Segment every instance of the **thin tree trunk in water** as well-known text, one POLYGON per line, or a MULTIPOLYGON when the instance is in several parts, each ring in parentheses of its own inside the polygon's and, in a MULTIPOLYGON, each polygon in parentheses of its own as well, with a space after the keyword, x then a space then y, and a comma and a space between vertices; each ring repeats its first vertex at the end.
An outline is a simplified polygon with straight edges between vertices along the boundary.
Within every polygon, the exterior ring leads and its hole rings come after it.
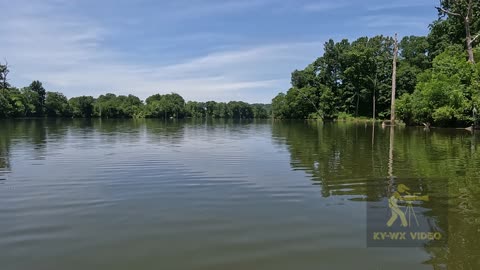
POLYGON ((373 89, 373 121, 375 121, 375 102, 376 104, 375 99, 376 99, 375 96, 375 89, 373 89))
POLYGON ((391 103, 391 115, 390 124, 393 125, 395 124, 395 117, 396 119, 395 110, 396 90, 396 76, 397 70, 396 72, 397 67, 397 63, 398 47, 397 33, 395 33, 394 46, 393 64, 392 73, 392 82, 391 103))
POLYGON ((375 121, 376 115, 376 87, 374 87, 373 94, 373 121, 375 121))
POLYGON ((359 95, 357 92, 357 97, 356 108, 355 117, 358 117, 358 113, 359 101, 359 95))
POLYGON ((392 191, 393 186, 394 182, 393 168, 394 150, 393 152, 394 144, 394 126, 390 126, 390 130, 389 147, 389 158, 388 163, 389 187, 389 191, 392 191))
MULTIPOLYGON (((375 125, 372 125, 372 143, 371 141, 372 147, 372 153, 374 149, 375 133, 375 125)), ((373 157, 372 160, 373 161, 373 157)), ((371 163, 373 164, 373 162, 371 163)))
MULTIPOLYGON (((376 117, 376 92, 378 80, 378 78, 377 69, 375 72, 375 77, 373 83, 373 109, 372 107, 373 115, 373 121, 375 121, 376 117)), ((375 65, 377 66, 377 64, 375 61, 375 65)))

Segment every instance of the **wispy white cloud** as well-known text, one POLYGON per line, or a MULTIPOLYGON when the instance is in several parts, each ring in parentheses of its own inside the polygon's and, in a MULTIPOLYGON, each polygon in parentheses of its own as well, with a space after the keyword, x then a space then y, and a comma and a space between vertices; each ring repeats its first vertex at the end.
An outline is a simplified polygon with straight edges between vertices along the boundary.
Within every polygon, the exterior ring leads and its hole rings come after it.
MULTIPOLYGON (((210 53, 203 56, 187 59, 179 59, 176 64, 154 63, 144 63, 133 61, 130 54, 127 56, 120 51, 113 50, 104 44, 104 38, 110 34, 109 30, 78 17, 44 17, 29 13, 21 16, 10 17, 6 24, 0 25, 0 34, 6 42, 0 43, 0 51, 12 64, 12 83, 19 86, 28 84, 32 80, 41 79, 49 90, 62 91, 68 96, 88 94, 94 96, 107 92, 114 92, 123 94, 132 93, 143 98, 158 92, 178 92, 187 99, 208 100, 230 100, 242 95, 242 91, 284 90, 288 87, 290 70, 300 68, 320 53, 322 46, 320 42, 300 42, 251 46, 210 53)), ((268 102, 272 96, 266 94, 261 101, 268 102)))
POLYGON ((345 7, 349 4, 348 3, 343 1, 332 1, 328 2, 314 2, 308 3, 303 6, 303 10, 313 12, 322 12, 329 11, 345 7))
POLYGON ((174 11, 169 13, 169 17, 182 18, 194 16, 195 17, 221 13, 223 14, 228 13, 233 13, 242 11, 263 6, 268 4, 276 0, 244 0, 240 1, 236 0, 212 0, 202 1, 195 0, 191 1, 174 1, 175 5, 174 11))
POLYGON ((379 4, 375 4, 367 5, 367 10, 370 11, 375 12, 387 10, 397 10, 409 8, 428 7, 434 8, 433 7, 435 3, 436 2, 427 2, 415 0, 415 1, 390 2, 386 2, 379 4))
POLYGON ((256 90, 275 89, 282 90, 288 87, 288 74, 294 68, 301 68, 301 66, 292 66, 291 63, 297 61, 308 62, 312 57, 315 51, 320 51, 321 43, 293 43, 289 44, 270 46, 263 46, 220 52, 197 58, 185 60, 179 64, 157 66, 125 63, 123 59, 117 60, 106 55, 85 52, 82 47, 80 51, 71 51, 75 54, 89 54, 90 61, 80 61, 74 64, 57 59, 53 61, 46 60, 46 66, 40 70, 32 70, 26 73, 42 79, 51 87, 62 89, 69 95, 75 95, 70 90, 90 91, 91 95, 107 91, 113 91, 121 93, 132 93, 144 97, 160 91, 165 92, 175 91, 190 99, 206 100, 204 99, 227 100, 234 93, 244 90, 256 90), (64 70, 52 71, 48 66, 63 66, 64 70))
POLYGON ((361 22, 367 26, 373 28, 383 28, 392 27, 393 31, 400 29, 403 27, 422 29, 425 29, 430 22, 429 18, 420 17, 405 15, 370 15, 361 17, 361 22))

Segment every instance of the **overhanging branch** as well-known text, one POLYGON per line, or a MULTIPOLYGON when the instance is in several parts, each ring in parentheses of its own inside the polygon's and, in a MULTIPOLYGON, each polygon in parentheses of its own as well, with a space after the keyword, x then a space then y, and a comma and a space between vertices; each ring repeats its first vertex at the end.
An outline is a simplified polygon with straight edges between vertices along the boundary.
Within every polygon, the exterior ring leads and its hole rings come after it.
POLYGON ((478 33, 472 40, 471 42, 472 44, 480 37, 480 33, 478 33))
POLYGON ((439 12, 450 15, 455 16, 459 16, 460 18, 461 14, 450 11, 445 9, 441 7, 435 7, 439 12))

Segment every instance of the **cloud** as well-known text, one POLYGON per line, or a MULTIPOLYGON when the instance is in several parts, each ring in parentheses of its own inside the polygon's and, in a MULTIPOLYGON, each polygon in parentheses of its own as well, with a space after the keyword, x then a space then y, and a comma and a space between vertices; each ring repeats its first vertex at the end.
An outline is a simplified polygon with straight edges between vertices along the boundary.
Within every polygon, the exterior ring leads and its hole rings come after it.
POLYGON ((132 52, 125 53, 106 44, 105 39, 111 34, 109 30, 81 17, 73 17, 59 15, 46 18, 35 13, 27 13, 10 17, 0 28, 0 35, 5 42, 0 43, 0 50, 12 65, 11 84, 19 86, 26 86, 33 80, 41 80, 50 91, 62 91, 69 97, 86 94, 96 96, 103 93, 112 92, 123 94, 131 93, 143 98, 158 92, 166 93, 172 91, 177 92, 189 100, 230 100, 239 97, 251 101, 269 102, 272 97, 272 89, 276 92, 284 90, 289 87, 289 73, 296 68, 301 68, 321 53, 322 42, 299 42, 275 44, 260 44, 207 53, 201 56, 179 59, 175 63, 149 62, 136 61, 132 52), (243 95, 247 91, 265 92, 260 99, 243 95))
POLYGON ((377 11, 393 10, 408 9, 412 9, 422 7, 428 7, 433 9, 434 4, 432 3, 434 2, 428 3, 424 2, 415 0, 417 1, 413 1, 409 2, 408 1, 398 2, 388 2, 380 4, 370 5, 367 8, 368 11, 379 12, 377 11))
POLYGON ((303 6, 303 10, 313 12, 322 12, 329 11, 345 7, 347 6, 347 2, 337 1, 333 1, 329 2, 320 2, 308 3, 303 6))
POLYGON ((233 13, 259 7, 270 3, 273 0, 244 0, 240 1, 236 0, 213 0, 201 1, 196 0, 192 1, 178 1, 176 6, 173 10, 175 11, 168 13, 169 17, 180 18, 184 19, 190 17, 196 17, 209 15, 219 13, 225 14, 226 13, 233 13))
POLYGON ((419 29, 426 29, 426 27, 430 22, 429 18, 412 16, 392 15, 371 15, 367 16, 363 16, 360 20, 368 27, 375 28, 385 28, 392 27, 393 31, 396 29, 401 29, 401 27, 406 28, 404 27, 419 29))
POLYGON ((292 43, 281 45, 268 45, 214 53, 201 57, 186 60, 178 64, 157 66, 153 65, 130 64, 100 55, 90 55, 86 52, 81 50, 73 53, 81 55, 89 55, 91 59, 98 59, 98 61, 88 62, 80 62, 76 64, 56 60, 48 64, 46 69, 31 71, 36 77, 42 78, 50 87, 63 89, 66 94, 74 95, 70 90, 78 90, 83 92, 90 89, 92 95, 108 91, 123 93, 133 93, 144 98, 159 91, 164 92, 176 91, 188 99, 203 100, 211 99, 218 100, 228 100, 231 95, 243 90, 256 90, 275 89, 282 90, 288 87, 288 79, 290 71, 294 68, 301 68, 291 66, 291 60, 310 61, 313 53, 321 47, 320 43, 292 43), (64 65, 66 69, 53 72, 47 67, 64 65), (304 52, 310 52, 307 56, 304 52))

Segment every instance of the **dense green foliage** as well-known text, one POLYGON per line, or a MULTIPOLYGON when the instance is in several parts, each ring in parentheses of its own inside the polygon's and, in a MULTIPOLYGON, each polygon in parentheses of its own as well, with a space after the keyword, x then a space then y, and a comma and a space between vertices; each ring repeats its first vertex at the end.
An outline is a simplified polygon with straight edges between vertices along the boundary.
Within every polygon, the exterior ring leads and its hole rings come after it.
POLYGON ((7 83, 8 66, 0 64, 0 118, 29 117, 41 117, 45 116, 52 117, 91 118, 93 117, 106 118, 151 118, 176 119, 188 117, 193 118, 225 118, 242 119, 265 118, 270 117, 271 109, 269 104, 250 104, 239 101, 233 101, 226 103, 211 101, 203 102, 185 101, 183 97, 176 93, 166 94, 156 94, 149 97, 144 102, 139 98, 133 95, 117 95, 110 93, 95 98, 91 96, 81 96, 68 99, 60 92, 47 92, 40 81, 34 81, 27 87, 20 89, 12 87, 7 83))
POLYGON ((270 117, 270 106, 263 104, 250 104, 238 101, 233 101, 226 103, 212 101, 204 102, 185 101, 179 94, 174 93, 161 95, 157 94, 150 96, 144 102, 134 95, 117 95, 110 93, 95 98, 90 96, 81 96, 68 99, 60 92, 47 92, 39 81, 34 81, 30 86, 20 90, 10 87, 0 89, 0 118, 21 117, 40 117, 44 116, 55 117, 89 118, 93 117, 110 118, 161 118, 165 119, 178 118, 225 118, 242 119, 265 118, 270 117))
MULTIPOLYGON (((391 94, 393 49, 394 41, 392 37, 376 36, 372 38, 363 37, 351 42, 346 40, 336 43, 331 39, 324 45, 324 55, 315 61, 302 71, 295 70, 292 74, 292 88, 285 94, 279 94, 272 102, 274 116, 278 118, 312 118, 335 119, 341 113, 350 115, 372 117, 375 103, 375 116, 385 118, 389 115, 391 94)), ((399 67, 398 94, 413 93, 416 83, 416 75, 423 70, 429 68, 431 64, 428 59, 426 37, 406 37, 400 42, 401 56, 399 67)))
POLYGON ((439 126, 464 126, 473 121, 472 110, 480 104, 480 100, 478 79, 480 75, 480 65, 474 66, 465 61, 463 51, 460 49, 451 47, 436 57, 433 62, 433 67, 418 76, 418 83, 415 91, 411 94, 405 94, 399 99, 398 106, 399 114, 402 119, 409 124, 420 123, 434 123, 439 126))
MULTIPOLYGON (((394 39, 390 37, 376 36, 371 38, 362 37, 352 42, 345 40, 338 42, 330 40, 324 44, 324 54, 302 70, 296 70, 292 73, 291 80, 292 87, 285 93, 278 94, 272 101, 272 117, 296 119, 317 118, 327 120, 350 117, 373 117, 387 120, 390 115, 394 39)), ((430 123, 439 126, 463 126, 471 124, 475 120, 471 112, 480 105, 480 66, 467 61, 465 24, 459 17, 439 12, 439 19, 432 23, 430 34, 426 37, 406 36, 398 43, 399 55, 397 65, 396 98, 399 98, 398 107, 399 117, 408 124, 430 123)), ((441 9, 463 14, 463 10, 467 10, 466 1, 442 1, 441 9)), ((475 1, 470 18, 470 30, 474 33, 480 32, 479 5, 475 1)), ((475 55, 480 55, 480 48, 475 48, 475 55)), ((473 44, 478 43, 478 35, 473 44)))

